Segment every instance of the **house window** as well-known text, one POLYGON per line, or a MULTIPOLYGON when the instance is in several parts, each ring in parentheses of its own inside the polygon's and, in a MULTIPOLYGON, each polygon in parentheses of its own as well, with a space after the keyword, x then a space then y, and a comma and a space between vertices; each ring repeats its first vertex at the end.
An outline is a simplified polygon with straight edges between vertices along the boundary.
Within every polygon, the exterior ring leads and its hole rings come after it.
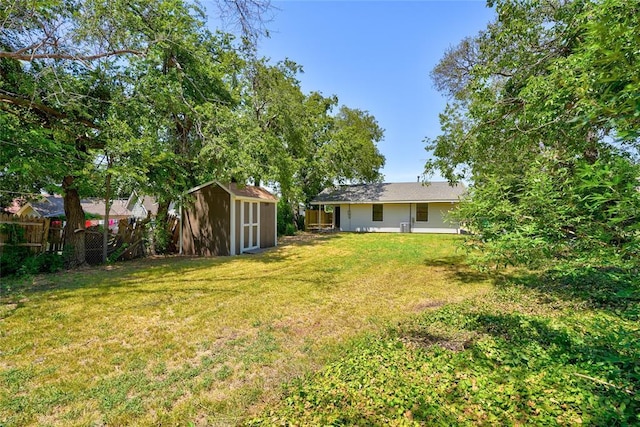
POLYGON ((373 205, 372 206, 372 220, 375 221, 383 221, 383 205, 381 204, 375 204, 373 205))
POLYGON ((416 221, 421 222, 427 222, 428 220, 428 204, 426 203, 420 203, 416 205, 416 221))

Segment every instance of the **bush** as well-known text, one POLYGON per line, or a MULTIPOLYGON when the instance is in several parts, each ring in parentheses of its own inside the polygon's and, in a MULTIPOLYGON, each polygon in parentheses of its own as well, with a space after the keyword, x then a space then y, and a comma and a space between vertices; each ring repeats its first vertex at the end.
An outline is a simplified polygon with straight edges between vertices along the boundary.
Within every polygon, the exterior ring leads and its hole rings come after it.
POLYGON ((277 213, 277 227, 278 235, 291 235, 295 234, 296 228, 293 212, 293 210, 291 206, 286 200, 282 199, 278 202, 277 213))
POLYGON ((25 247, 15 246, 5 246, 2 255, 0 255, 0 277, 3 277, 16 274, 22 267, 25 261, 30 255, 29 249, 25 247))
POLYGON ((284 234, 287 236, 291 236, 295 234, 296 230, 296 228, 294 224, 288 223, 285 228, 284 234))
POLYGON ((28 275, 42 273, 53 273, 62 270, 64 266, 64 257, 55 253, 43 253, 36 255, 27 257, 23 264, 17 272, 18 275, 28 275))
POLYGON ((64 266, 64 260, 63 256, 53 253, 45 253, 34 255, 30 254, 29 249, 24 247, 8 246, 0 258, 0 275, 4 277, 11 275, 22 276, 43 273, 52 273, 62 270, 64 266))

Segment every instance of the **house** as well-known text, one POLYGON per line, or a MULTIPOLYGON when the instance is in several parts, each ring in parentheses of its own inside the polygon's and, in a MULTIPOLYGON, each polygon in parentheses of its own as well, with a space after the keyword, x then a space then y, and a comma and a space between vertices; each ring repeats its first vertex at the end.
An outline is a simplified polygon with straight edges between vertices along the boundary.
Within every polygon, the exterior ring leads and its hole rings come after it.
POLYGON ((424 185, 418 181, 410 183, 380 183, 342 186, 323 190, 311 203, 326 211, 326 206, 333 209, 333 228, 343 231, 366 232, 402 232, 425 233, 460 233, 459 224, 445 222, 445 216, 457 203, 466 190, 465 186, 461 184, 452 186, 445 182, 434 182, 424 185))
POLYGON ((277 197, 261 187, 251 186, 243 186, 233 183, 227 185, 212 181, 187 191, 182 208, 180 245, 182 254, 206 256, 235 255, 277 245, 277 197))
MULTIPOLYGON (((64 218, 65 216, 63 196, 57 195, 41 195, 37 199, 29 201, 22 199, 15 199, 10 207, 4 210, 14 215, 23 217, 28 216, 42 218, 64 218)), ((117 224, 120 219, 127 219, 131 217, 131 212, 127 209, 126 200, 120 199, 111 200, 111 205, 109 211, 109 228, 117 228, 117 224)), ((103 218, 105 213, 105 203, 104 199, 96 198, 81 199, 81 205, 85 214, 95 218, 103 218)), ((100 219, 87 219, 85 226, 88 227, 98 225, 104 222, 100 219)))
POLYGON ((131 211, 132 216, 136 218, 144 219, 148 217, 156 217, 158 209, 158 204, 157 200, 153 197, 145 195, 139 195, 134 189, 126 203, 127 210, 131 211))
MULTIPOLYGON (((121 219, 127 219, 132 216, 131 212, 127 207, 127 199, 115 199, 110 201, 109 216, 110 220, 117 221, 121 219)), ((82 199, 81 202, 82 207, 85 213, 98 218, 103 218, 105 214, 105 200, 100 198, 90 198, 86 199, 82 199)))
POLYGON ((42 218, 59 218, 65 216, 64 205, 64 200, 62 196, 56 195, 41 195, 35 200, 27 201, 23 199, 14 199, 11 205, 4 210, 11 214, 22 217, 28 216, 42 218))

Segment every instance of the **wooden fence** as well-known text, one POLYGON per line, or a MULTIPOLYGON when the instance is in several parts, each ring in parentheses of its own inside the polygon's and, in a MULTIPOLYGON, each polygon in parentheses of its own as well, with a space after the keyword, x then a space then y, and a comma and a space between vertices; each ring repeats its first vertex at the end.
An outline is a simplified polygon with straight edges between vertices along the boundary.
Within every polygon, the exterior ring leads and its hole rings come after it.
POLYGON ((0 214, 0 253, 5 246, 10 246, 28 247, 34 253, 46 252, 59 245, 61 248, 62 234, 61 227, 51 227, 51 220, 47 218, 25 217, 20 217, 4 214, 0 214))
POLYGON ((326 212, 323 210, 312 210, 308 209, 305 213, 305 230, 311 231, 314 230, 320 230, 333 229, 333 212, 326 212))
MULTIPOLYGON (((20 217, 0 213, 0 255, 7 246, 29 248, 34 255, 40 253, 49 252, 62 253, 64 240, 62 222, 58 220, 52 220, 48 218, 20 217)), ((107 245, 107 255, 110 256, 116 252, 118 252, 115 258, 119 260, 137 258, 145 255, 147 251, 146 232, 150 219, 131 222, 127 220, 120 220, 117 234, 109 233, 107 245)), ((103 254, 104 236, 99 227, 88 227, 85 232, 85 245, 86 261, 90 264, 95 265, 103 262, 103 254)))

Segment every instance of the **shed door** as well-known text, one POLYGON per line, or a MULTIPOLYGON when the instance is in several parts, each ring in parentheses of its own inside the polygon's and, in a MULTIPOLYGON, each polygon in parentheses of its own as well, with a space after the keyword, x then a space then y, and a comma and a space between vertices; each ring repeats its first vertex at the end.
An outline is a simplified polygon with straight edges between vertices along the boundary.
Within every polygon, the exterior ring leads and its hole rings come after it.
POLYGON ((241 252, 259 248, 260 243, 259 238, 259 202, 252 202, 244 201, 242 204, 241 215, 242 221, 241 252))

